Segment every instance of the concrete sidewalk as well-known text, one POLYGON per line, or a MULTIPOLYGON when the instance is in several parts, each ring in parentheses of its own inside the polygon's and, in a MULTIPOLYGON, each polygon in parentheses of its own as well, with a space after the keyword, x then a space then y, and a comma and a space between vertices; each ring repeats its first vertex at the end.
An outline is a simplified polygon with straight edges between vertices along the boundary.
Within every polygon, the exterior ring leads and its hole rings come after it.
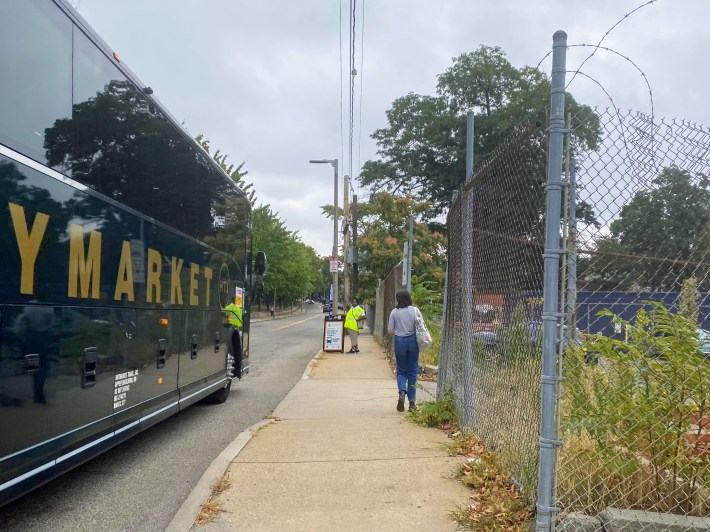
MULTIPOLYGON (((406 420, 406 415, 396 411, 397 390, 395 380, 383 350, 368 333, 360 336, 360 354, 321 353, 273 413, 273 418, 242 434, 212 465, 169 527, 168 531, 286 530, 293 531, 360 530, 364 531, 457 530, 449 514, 468 502, 469 490, 451 478, 460 459, 449 457, 442 446, 449 440, 441 431, 417 426, 406 420), (229 481, 229 488, 214 498, 220 505, 220 511, 212 523, 194 525, 199 506, 208 498, 210 488, 224 473, 229 481)), ((418 400, 432 399, 430 394, 419 390, 418 400)))

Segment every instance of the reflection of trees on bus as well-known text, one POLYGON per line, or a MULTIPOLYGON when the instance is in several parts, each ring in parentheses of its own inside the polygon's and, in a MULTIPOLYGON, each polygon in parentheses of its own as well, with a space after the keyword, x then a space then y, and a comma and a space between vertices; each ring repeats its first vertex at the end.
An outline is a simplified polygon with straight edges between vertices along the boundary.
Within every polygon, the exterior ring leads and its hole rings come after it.
MULTIPOLYGON (((186 139, 175 131, 165 117, 126 81, 112 80, 97 95, 74 105, 72 118, 59 119, 46 131, 45 146, 49 163, 80 182, 111 198, 196 237, 202 237, 213 234, 214 222, 211 214, 217 197, 225 192, 226 185, 202 154, 190 145, 186 139)), ((99 208, 105 210, 109 205, 95 203, 99 208)), ((81 204, 72 207, 81 211, 81 204)))

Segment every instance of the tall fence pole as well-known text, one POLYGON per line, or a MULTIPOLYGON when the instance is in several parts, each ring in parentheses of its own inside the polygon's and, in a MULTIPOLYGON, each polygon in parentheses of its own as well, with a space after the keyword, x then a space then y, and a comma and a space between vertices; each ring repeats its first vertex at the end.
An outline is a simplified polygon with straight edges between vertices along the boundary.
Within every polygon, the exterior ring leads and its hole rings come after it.
POLYGON ((448 255, 445 276, 445 281, 443 297, 443 303, 441 325, 441 338, 439 350, 438 375, 437 382, 437 400, 443 399, 444 395, 447 390, 448 366, 450 358, 449 351, 448 333, 446 325, 447 316, 448 294, 448 280, 449 274, 448 255))
POLYGON ((556 451, 560 444, 556 432, 556 405, 557 389, 559 378, 556 371, 557 359, 556 341, 557 337, 557 329, 561 315, 558 308, 560 255, 565 251, 560 249, 560 233, 563 145, 563 139, 565 131, 565 83, 567 34, 563 31, 557 31, 553 37, 553 46, 549 140, 548 177, 546 205, 546 239, 544 256, 543 321, 543 357, 541 381, 541 403, 539 467, 536 528, 536 532, 549 532, 552 528, 554 514, 557 510, 553 500, 553 476, 555 469, 556 451))
MULTIPOLYGON (((473 209, 474 205, 473 190, 464 186, 462 192, 463 241, 461 258, 463 302, 462 309, 462 320, 464 324, 463 335, 463 355, 464 367, 463 383, 464 403, 463 419, 464 427, 473 428, 473 334, 472 325, 474 313, 473 288, 473 209)), ((471 178, 473 167, 474 114, 470 110, 467 114, 466 167, 465 181, 468 182, 471 178)))

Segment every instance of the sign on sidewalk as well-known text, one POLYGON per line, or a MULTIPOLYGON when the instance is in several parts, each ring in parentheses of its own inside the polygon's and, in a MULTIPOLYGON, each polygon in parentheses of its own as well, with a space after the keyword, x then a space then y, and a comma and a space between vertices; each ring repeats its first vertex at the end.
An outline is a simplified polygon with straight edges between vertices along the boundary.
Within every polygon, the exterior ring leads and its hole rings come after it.
POLYGON ((324 318, 323 350, 325 352, 333 352, 340 351, 342 354, 344 351, 344 322, 342 319, 332 318, 328 316, 324 318))

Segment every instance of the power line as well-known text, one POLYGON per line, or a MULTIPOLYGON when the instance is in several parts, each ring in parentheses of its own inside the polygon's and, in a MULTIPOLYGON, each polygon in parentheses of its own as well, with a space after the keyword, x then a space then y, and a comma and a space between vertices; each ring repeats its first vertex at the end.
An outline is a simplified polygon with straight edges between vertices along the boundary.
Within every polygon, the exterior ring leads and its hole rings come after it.
POLYGON ((344 136, 343 103, 343 65, 342 42, 342 3, 339 2, 339 56, 340 78, 340 127, 341 161, 344 161, 344 136))
POLYGON ((350 89, 349 122, 349 157, 348 162, 349 174, 352 178, 353 158, 354 117, 354 107, 355 77, 357 73, 355 67, 355 53, 356 31, 356 0, 350 0, 351 21, 350 28, 350 89))
POLYGON ((362 7, 361 24, 361 48, 360 69, 359 73, 360 77, 360 88, 359 109, 358 132, 358 155, 357 164, 358 174, 360 173, 361 167, 361 147, 362 125, 363 90, 363 76, 364 54, 364 39, 365 31, 364 33, 365 23, 365 0, 361 0, 362 7))

